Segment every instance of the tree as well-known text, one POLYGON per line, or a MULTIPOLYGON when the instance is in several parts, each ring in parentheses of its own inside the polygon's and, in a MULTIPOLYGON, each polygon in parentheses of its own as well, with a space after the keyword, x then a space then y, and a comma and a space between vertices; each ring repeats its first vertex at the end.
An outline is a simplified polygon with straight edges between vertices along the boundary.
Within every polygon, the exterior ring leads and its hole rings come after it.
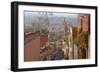
POLYGON ((89 37, 88 32, 81 32, 81 33, 77 35, 78 36, 74 39, 74 43, 80 48, 80 47, 87 48, 88 48, 88 35, 89 37))
POLYGON ((45 29, 41 29, 41 33, 48 34, 49 32, 46 28, 45 29))
POLYGON ((87 54, 86 50, 88 50, 88 36, 89 36, 88 32, 82 32, 79 34, 78 35, 75 39, 74 42, 74 44, 76 44, 78 48, 78 55, 79 53, 78 58, 81 59, 86 59, 86 54, 87 54))

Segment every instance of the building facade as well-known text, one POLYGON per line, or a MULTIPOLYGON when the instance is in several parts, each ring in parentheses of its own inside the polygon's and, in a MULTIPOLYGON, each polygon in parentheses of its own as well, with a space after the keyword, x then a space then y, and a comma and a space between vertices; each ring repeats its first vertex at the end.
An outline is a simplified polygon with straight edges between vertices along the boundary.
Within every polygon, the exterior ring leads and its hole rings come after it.
POLYGON ((25 35, 24 46, 24 61, 40 61, 41 60, 40 55, 41 51, 41 47, 45 46, 45 45, 48 40, 48 35, 42 34, 41 34, 38 32, 34 33, 31 33, 26 36, 25 35))
POLYGON ((88 48, 83 47, 83 50, 82 48, 79 50, 78 51, 79 56, 80 54, 83 55, 84 58, 87 59, 85 58, 90 58, 90 45, 89 47, 90 41, 90 14, 78 14, 77 23, 77 28, 80 28, 80 30, 79 30, 77 35, 79 35, 79 33, 87 33, 88 35, 87 39, 89 39, 85 41, 88 41, 88 48))

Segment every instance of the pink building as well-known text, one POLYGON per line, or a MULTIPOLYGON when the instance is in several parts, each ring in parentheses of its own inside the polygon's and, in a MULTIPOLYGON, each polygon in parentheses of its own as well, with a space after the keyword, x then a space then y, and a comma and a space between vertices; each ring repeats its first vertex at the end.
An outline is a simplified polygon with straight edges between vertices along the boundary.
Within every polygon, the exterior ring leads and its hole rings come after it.
POLYGON ((85 32, 90 32, 90 15, 88 14, 78 14, 77 25, 77 26, 81 26, 82 27, 82 31, 85 32))
POLYGON ((43 47, 48 40, 48 36, 44 34, 40 35, 37 31, 36 33, 31 33, 26 36, 24 42, 24 61, 39 61, 40 59, 40 48, 43 47))

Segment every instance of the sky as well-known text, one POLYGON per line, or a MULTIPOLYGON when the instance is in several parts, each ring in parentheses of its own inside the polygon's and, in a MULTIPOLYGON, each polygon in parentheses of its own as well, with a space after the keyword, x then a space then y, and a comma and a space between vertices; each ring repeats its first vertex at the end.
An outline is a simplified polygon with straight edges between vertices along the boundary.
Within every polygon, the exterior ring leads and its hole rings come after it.
POLYGON ((38 16, 39 18, 40 16, 45 18, 47 16, 49 20, 50 25, 54 26, 63 22, 65 17, 66 20, 70 20, 69 21, 72 26, 76 25, 77 18, 78 14, 73 13, 69 13, 61 12, 63 13, 59 12, 40 12, 28 11, 24 11, 24 20, 25 26, 31 26, 34 21, 34 20, 38 20, 38 16))

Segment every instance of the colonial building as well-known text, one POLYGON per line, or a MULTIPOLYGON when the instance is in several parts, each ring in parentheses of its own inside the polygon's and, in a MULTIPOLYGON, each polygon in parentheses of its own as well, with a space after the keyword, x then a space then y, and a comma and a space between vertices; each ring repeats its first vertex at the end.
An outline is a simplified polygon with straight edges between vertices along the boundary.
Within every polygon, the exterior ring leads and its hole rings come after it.
POLYGON ((69 30, 69 36, 68 34, 69 38, 69 59, 76 59, 77 57, 77 49, 74 44, 74 40, 76 36, 77 38, 77 27, 70 27, 69 30))
POLYGON ((75 39, 80 33, 85 32, 87 33, 90 34, 90 16, 89 14, 78 14, 77 21, 77 22, 76 26, 73 26, 68 28, 69 30, 69 36, 68 34, 69 40, 69 46, 68 44, 69 52, 69 59, 82 59, 78 57, 81 55, 83 55, 83 56, 85 59, 90 57, 90 49, 89 45, 90 41, 89 43, 90 40, 89 39, 90 35, 89 35, 88 40, 88 48, 84 48, 83 46, 83 51, 81 47, 81 49, 79 48, 78 47, 74 42, 75 39))
MULTIPOLYGON (((78 50, 79 52, 77 53, 80 53, 84 55, 84 58, 89 58, 90 56, 90 48, 89 43, 90 45, 90 39, 89 41, 90 37, 90 15, 88 14, 78 14, 77 23, 77 27, 81 30, 77 31, 81 33, 83 32, 88 33, 88 41, 87 39, 88 43, 88 48, 84 48, 83 46, 83 49, 78 50)), ((78 34, 79 34, 79 33, 78 32, 78 34)))
POLYGON ((78 14, 77 22, 77 26, 82 28, 82 32, 90 32, 90 15, 88 14, 78 14))
POLYGON ((40 32, 36 32, 34 33, 30 33, 25 35, 24 38, 25 38, 24 43, 24 61, 39 61, 40 60, 40 56, 41 48, 42 47, 45 45, 48 40, 48 35, 42 34, 38 33, 40 32))

